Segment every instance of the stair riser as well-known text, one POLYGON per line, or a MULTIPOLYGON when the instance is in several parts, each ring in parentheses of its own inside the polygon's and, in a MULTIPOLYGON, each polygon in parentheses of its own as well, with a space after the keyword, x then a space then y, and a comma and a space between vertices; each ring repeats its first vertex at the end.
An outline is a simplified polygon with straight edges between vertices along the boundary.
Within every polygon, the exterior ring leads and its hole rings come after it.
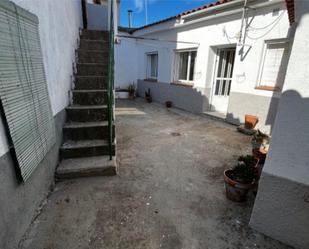
POLYGON ((74 92, 73 90, 73 101, 74 105, 104 105, 107 101, 107 93, 105 92, 86 92, 80 93, 82 92, 74 92))
MULTIPOLYGON (((93 139, 97 140, 102 139, 108 139, 108 134, 109 134, 108 130, 108 126, 100 127, 92 127, 72 128, 64 128, 63 131, 63 136, 65 141, 68 140, 78 141, 79 140, 89 140, 93 139)), ((115 129, 113 126, 113 134, 115 134, 115 129)))
POLYGON ((107 109, 67 109, 67 120, 73 122, 88 122, 105 121, 107 117, 107 109))
POLYGON ((83 50, 79 50, 77 53, 78 57, 78 62, 81 63, 97 63, 108 64, 108 52, 103 51, 98 53, 99 52, 92 52, 88 50, 88 51, 83 50))
POLYGON ((94 169, 83 172, 74 172, 60 173, 62 174, 56 173, 56 179, 61 181, 61 180, 78 178, 83 177, 103 176, 113 176, 117 175, 117 171, 116 167, 108 167, 110 168, 106 168, 103 170, 94 169))
POLYGON ((107 78, 105 77, 76 77, 75 80, 75 90, 103 90, 107 88, 107 78))
POLYGON ((103 40, 107 42, 109 37, 108 38, 108 33, 106 32, 100 32, 85 30, 81 33, 83 34, 79 37, 82 39, 93 40, 103 40))
MULTIPOLYGON (((63 147, 60 151, 61 155, 61 158, 65 159, 72 158, 92 157, 93 156, 102 156, 109 155, 109 147, 107 144, 106 146, 88 147, 81 148, 67 149, 63 149, 63 147)), ((114 156, 115 154, 115 147, 113 144, 112 148, 112 152, 114 156)))
POLYGON ((95 64, 77 64, 77 75, 84 76, 106 76, 107 74, 107 65, 95 64))
POLYGON ((104 41, 96 41, 84 40, 80 40, 80 49, 89 50, 96 50, 108 51, 108 43, 104 41))

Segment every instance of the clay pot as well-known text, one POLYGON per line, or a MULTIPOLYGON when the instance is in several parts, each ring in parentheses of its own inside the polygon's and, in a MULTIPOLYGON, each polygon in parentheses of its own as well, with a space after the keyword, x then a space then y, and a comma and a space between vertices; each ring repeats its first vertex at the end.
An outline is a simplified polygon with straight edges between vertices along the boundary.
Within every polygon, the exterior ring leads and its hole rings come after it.
POLYGON ((152 97, 151 96, 147 96, 146 98, 145 96, 147 103, 151 103, 152 101, 152 97))
POLYGON ((245 128, 247 129, 251 129, 255 128, 255 127, 258 122, 258 118, 257 116, 249 115, 245 115, 245 128))
POLYGON ((171 108, 172 106, 172 102, 170 101, 166 101, 165 103, 167 108, 171 108))
POLYGON ((259 159, 259 163, 261 164, 264 164, 266 157, 267 153, 268 152, 264 150, 259 147, 260 148, 253 148, 252 150, 252 154, 258 161, 259 159))
POLYGON ((252 183, 248 184, 238 182, 231 179, 230 177, 232 170, 230 169, 224 171, 224 178, 226 191, 226 195, 228 199, 237 202, 244 202, 246 199, 248 191, 254 187, 255 186, 255 182, 253 181, 252 183))
POLYGON ((129 97, 130 100, 134 100, 135 98, 135 94, 133 93, 129 93, 128 99, 129 97))

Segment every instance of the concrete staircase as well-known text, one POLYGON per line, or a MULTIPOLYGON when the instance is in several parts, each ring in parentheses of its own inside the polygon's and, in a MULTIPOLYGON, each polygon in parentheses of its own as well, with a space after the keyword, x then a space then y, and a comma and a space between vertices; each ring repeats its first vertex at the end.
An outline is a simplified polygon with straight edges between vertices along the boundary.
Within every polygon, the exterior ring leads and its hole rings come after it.
MULTIPOLYGON (((107 118, 107 83, 108 61, 108 32, 98 31, 83 30, 80 39, 80 46, 77 52, 77 58, 75 81, 75 86, 72 92, 72 100, 73 104, 66 108, 67 116, 67 122, 63 128, 63 143, 60 149, 60 155, 62 160, 56 171, 56 175, 57 179, 64 179, 89 176, 112 175, 116 175, 115 145, 115 141, 112 146, 113 154, 113 160, 109 160, 109 151, 108 140, 109 132, 107 118)), ((114 125, 113 130, 115 131, 114 125)))

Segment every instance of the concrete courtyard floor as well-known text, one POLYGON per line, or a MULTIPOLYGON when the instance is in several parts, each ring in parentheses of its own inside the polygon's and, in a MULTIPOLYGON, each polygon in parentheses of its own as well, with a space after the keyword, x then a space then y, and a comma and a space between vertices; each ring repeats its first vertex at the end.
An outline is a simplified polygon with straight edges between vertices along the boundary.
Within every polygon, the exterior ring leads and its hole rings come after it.
POLYGON ((21 244, 20 249, 75 249, 79 248, 108 249, 250 249, 258 248, 265 249, 284 249, 288 247, 249 228, 248 224, 254 199, 253 195, 243 204, 234 203, 226 199, 224 191, 223 170, 232 166, 240 155, 250 151, 250 137, 237 133, 235 127, 224 123, 173 109, 168 109, 157 104, 147 104, 142 100, 134 101, 118 101, 116 122, 119 175, 114 177, 96 177, 70 180, 57 183, 40 214, 33 223, 21 244))

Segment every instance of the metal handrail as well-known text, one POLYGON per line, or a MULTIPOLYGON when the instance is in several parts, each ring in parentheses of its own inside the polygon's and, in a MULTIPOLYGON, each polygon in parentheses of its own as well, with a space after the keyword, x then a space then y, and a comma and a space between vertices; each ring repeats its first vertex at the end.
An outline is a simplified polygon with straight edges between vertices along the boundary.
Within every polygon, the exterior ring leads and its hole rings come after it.
POLYGON ((114 13, 113 0, 111 0, 110 20, 109 37, 108 58, 108 71, 107 92, 107 107, 108 123, 109 135, 108 140, 109 152, 110 160, 112 160, 113 155, 113 151, 112 147, 113 143, 113 132, 114 114, 113 109, 114 111, 114 13))

